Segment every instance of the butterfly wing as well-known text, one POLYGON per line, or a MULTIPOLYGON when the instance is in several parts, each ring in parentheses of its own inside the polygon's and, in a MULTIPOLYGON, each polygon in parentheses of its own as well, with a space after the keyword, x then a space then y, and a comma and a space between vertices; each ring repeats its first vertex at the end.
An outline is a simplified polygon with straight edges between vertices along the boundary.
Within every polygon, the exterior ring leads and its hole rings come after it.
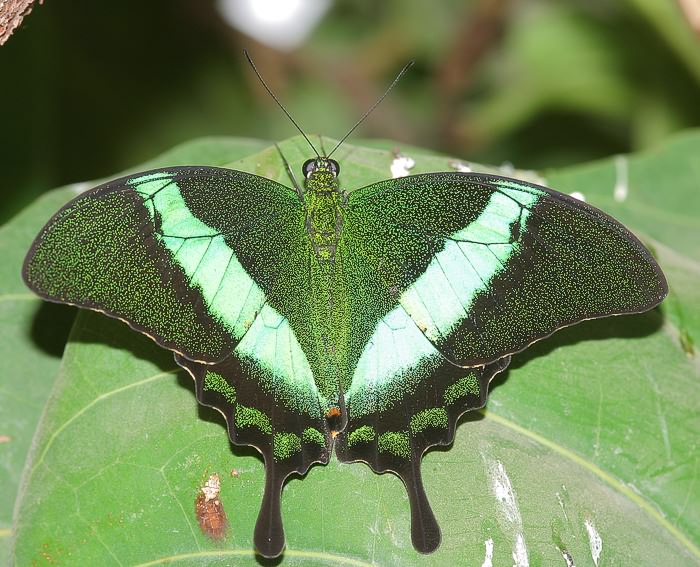
POLYGON ((303 383, 304 376, 310 377, 308 366, 291 345, 295 340, 288 323, 280 316, 274 317, 268 312, 251 327, 245 341, 259 349, 256 358, 245 353, 245 344, 223 362, 213 365, 200 364, 176 355, 176 360, 195 380, 198 400, 203 404, 216 408, 225 416, 230 439, 234 444, 255 446, 261 453, 265 464, 265 485, 263 498, 254 533, 255 548, 265 557, 277 557, 283 551, 285 540, 281 512, 281 492, 285 479, 292 473, 303 475, 313 463, 327 464, 330 456, 330 437, 315 387, 303 383), (273 362, 274 369, 264 362, 273 362))
POLYGON ((308 273, 311 250, 305 227, 303 206, 296 192, 275 182, 242 172, 211 167, 181 167, 151 171, 118 179, 83 194, 63 207, 40 232, 25 261, 23 275, 28 286, 47 299, 97 310, 120 319, 176 354, 176 361, 195 378, 198 401, 217 408, 226 418, 232 442, 255 446, 265 457, 266 489, 255 538, 259 551, 268 556, 279 555, 284 545, 279 502, 283 480, 292 472, 304 473, 313 462, 327 462, 329 437, 309 363, 286 316, 289 296, 295 298, 292 318, 307 311, 310 299, 308 273))
POLYGON ((363 353, 360 366, 353 379, 353 385, 347 396, 348 427, 335 441, 336 454, 341 462, 366 462, 376 473, 392 472, 401 478, 407 490, 411 514, 411 537, 414 548, 423 553, 433 552, 439 545, 441 538, 440 529, 432 511, 423 486, 420 468, 421 458, 428 448, 435 445, 450 445, 454 439, 457 422, 462 413, 485 406, 490 382, 496 374, 506 369, 511 359, 507 356, 488 365, 469 368, 458 367, 448 361, 426 341, 407 317, 402 326, 396 318, 390 325, 385 322, 379 324, 378 331, 363 353), (398 347, 399 341, 405 341, 412 334, 408 348, 398 347), (420 355, 411 349, 420 348, 420 355))
POLYGON ((620 224, 597 209, 552 190, 516 180, 480 174, 440 173, 413 176, 377 183, 349 194, 343 233, 344 262, 358 267, 363 278, 353 283, 364 288, 379 307, 376 322, 358 360, 346 398, 349 425, 336 442, 340 461, 365 461, 377 472, 391 471, 400 476, 406 486, 411 506, 413 546, 426 553, 438 547, 440 532, 425 495, 420 474, 420 458, 431 445, 452 443, 457 418, 465 411, 485 405, 490 379, 508 365, 511 355, 560 328, 589 318, 646 311, 659 303, 668 291, 660 267, 636 238, 620 224))
POLYGON ((412 176, 371 185, 350 194, 345 232, 368 264, 373 264, 388 288, 395 290, 398 301, 429 341, 453 363, 463 366, 482 365, 518 351, 561 328, 584 320, 612 315, 643 312, 657 305, 667 294, 667 284, 658 264, 634 235, 612 218, 592 206, 555 191, 513 179, 473 173, 439 173, 412 176))

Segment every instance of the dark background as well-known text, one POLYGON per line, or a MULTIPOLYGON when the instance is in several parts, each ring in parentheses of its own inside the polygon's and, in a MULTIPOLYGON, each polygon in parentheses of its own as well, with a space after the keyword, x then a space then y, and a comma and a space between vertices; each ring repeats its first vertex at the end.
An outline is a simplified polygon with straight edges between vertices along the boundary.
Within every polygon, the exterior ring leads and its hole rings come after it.
POLYGON ((0 51, 0 224, 42 192, 66 183, 110 176, 195 136, 224 135, 280 140, 295 134, 293 127, 259 86, 241 53, 248 46, 265 78, 306 131, 339 138, 376 99, 410 58, 416 65, 356 135, 391 139, 485 163, 510 162, 522 168, 548 168, 651 147, 677 131, 700 125, 700 42, 678 0, 442 0, 438 2, 403 0, 337 0, 302 44, 290 51, 275 50, 233 29, 223 20, 214 2, 199 0, 126 0, 110 3, 88 0, 49 1, 37 6, 0 51))

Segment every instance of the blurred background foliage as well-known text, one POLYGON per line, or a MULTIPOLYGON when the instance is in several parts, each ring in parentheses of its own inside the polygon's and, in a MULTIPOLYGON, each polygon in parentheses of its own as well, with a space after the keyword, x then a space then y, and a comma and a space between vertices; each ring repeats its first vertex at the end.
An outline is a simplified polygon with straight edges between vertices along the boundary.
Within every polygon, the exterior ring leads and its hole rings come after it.
MULTIPOLYGON (((248 47, 267 81, 306 131, 339 138, 383 91, 407 60, 415 59, 416 65, 355 136, 386 138, 485 163, 509 162, 524 168, 550 168, 649 147, 678 130, 700 125, 700 38, 692 23, 700 8, 696 0, 443 0, 436 2, 407 0, 286 0, 280 5, 300 7, 276 34, 277 39, 292 37, 296 25, 310 20, 311 4, 328 8, 305 37, 283 51, 234 29, 222 14, 242 0, 126 0, 107 4, 91 0, 49 1, 37 6, 0 51, 0 130, 2 137, 0 224, 43 191, 62 184, 108 176, 139 163, 176 144, 198 136, 223 135, 281 140, 296 132, 262 89, 244 60, 241 48, 248 47)), ((260 6, 273 0, 255 0, 260 6)))

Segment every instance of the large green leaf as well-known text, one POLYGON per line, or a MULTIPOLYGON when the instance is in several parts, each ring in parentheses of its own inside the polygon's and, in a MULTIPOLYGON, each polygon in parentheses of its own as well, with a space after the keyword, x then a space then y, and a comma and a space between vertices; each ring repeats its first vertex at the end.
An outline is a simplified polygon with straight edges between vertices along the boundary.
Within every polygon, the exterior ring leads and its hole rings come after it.
MULTIPOLYGON (((361 464, 318 467, 284 487, 283 508, 288 545, 282 564, 479 565, 491 552, 493 565, 529 564, 624 565, 700 564, 700 488, 698 462, 700 371, 692 345, 700 330, 697 252, 691 243, 700 241, 699 210, 692 158, 700 153, 700 132, 669 142, 661 151, 621 161, 617 159, 547 175, 555 189, 578 192, 628 223, 656 252, 670 282, 671 294, 662 309, 647 314, 585 323, 566 330, 514 357, 512 368, 495 385, 487 409, 465 418, 451 450, 428 453, 423 465, 426 487, 443 530, 443 544, 433 556, 419 556, 410 544, 408 503, 398 478, 376 475, 361 464), (612 198, 615 182, 627 179, 628 193, 622 202, 612 198)), ((84 311, 77 317, 27 462, 14 519, 15 559, 20 566, 48 560, 58 564, 255 564, 251 538, 263 488, 263 464, 253 452, 229 446, 220 414, 197 406, 190 379, 177 371, 170 355, 116 321, 84 311), (199 485, 214 471, 222 477, 222 499, 230 524, 227 540, 214 544, 200 532, 193 508, 199 485)), ((71 191, 47 194, 3 230, 1 244, 8 252, 2 284, 35 310, 17 311, 6 335, 16 333, 5 355, 12 367, 3 376, 4 415, 22 415, 29 396, 24 376, 42 376, 47 384, 58 362, 48 354, 40 359, 41 341, 22 330, 42 325, 35 304, 17 282, 21 259, 33 234, 71 191)), ((348 189, 390 176, 391 151, 345 146, 335 156, 341 163, 343 184, 348 189)), ((271 147, 229 165, 286 182, 276 149, 271 147)), ((403 150, 417 162, 412 172, 450 169, 450 160, 416 150, 403 150)), ((310 151, 299 137, 280 144, 295 173, 310 151)), ((46 393, 33 407, 34 419, 21 430, 28 439, 46 393)), ((8 466, 16 479, 20 467, 16 458, 8 466)), ((224 151, 208 163, 225 163, 224 151)), ((182 152, 181 164, 196 159, 182 152)))

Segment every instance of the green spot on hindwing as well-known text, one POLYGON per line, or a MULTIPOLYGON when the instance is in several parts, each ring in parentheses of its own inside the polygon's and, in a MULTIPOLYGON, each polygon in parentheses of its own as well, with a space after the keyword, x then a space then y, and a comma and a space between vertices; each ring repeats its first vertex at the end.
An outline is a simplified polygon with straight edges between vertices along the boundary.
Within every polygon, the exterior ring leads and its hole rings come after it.
POLYGON ((348 447, 350 447, 358 443, 367 443, 371 442, 375 439, 376 435, 374 428, 368 425, 364 425, 349 433, 347 440, 348 447))
POLYGON ((257 409, 241 405, 237 405, 235 415, 235 426, 240 428, 251 427, 255 427, 265 434, 272 434, 272 424, 268 416, 257 409))
POLYGON ((301 452, 301 438, 297 435, 293 433, 275 433, 273 439, 273 453, 275 460, 282 460, 290 457, 296 453, 301 452))
POLYGON ((225 379, 221 374, 212 371, 208 371, 205 376, 203 388, 207 390, 215 391, 221 395, 231 404, 235 404, 236 400, 236 391, 225 379))
POLYGON ((451 405, 455 403, 460 399, 469 395, 479 396, 480 392, 480 386, 475 374, 469 374, 448 387, 444 393, 443 398, 446 405, 451 405))
POLYGON ((306 428, 302 434, 302 439, 304 443, 313 443, 317 444, 322 447, 325 447, 326 439, 322 432, 314 428, 306 428))
POLYGON ((447 429, 449 423, 447 411, 441 407, 429 408, 421 411, 411 417, 410 424, 411 433, 415 435, 429 428, 438 428, 447 429))
POLYGON ((387 452, 395 456, 409 459, 411 455, 409 439, 407 433, 403 432, 386 432, 378 437, 378 448, 380 452, 387 452))

